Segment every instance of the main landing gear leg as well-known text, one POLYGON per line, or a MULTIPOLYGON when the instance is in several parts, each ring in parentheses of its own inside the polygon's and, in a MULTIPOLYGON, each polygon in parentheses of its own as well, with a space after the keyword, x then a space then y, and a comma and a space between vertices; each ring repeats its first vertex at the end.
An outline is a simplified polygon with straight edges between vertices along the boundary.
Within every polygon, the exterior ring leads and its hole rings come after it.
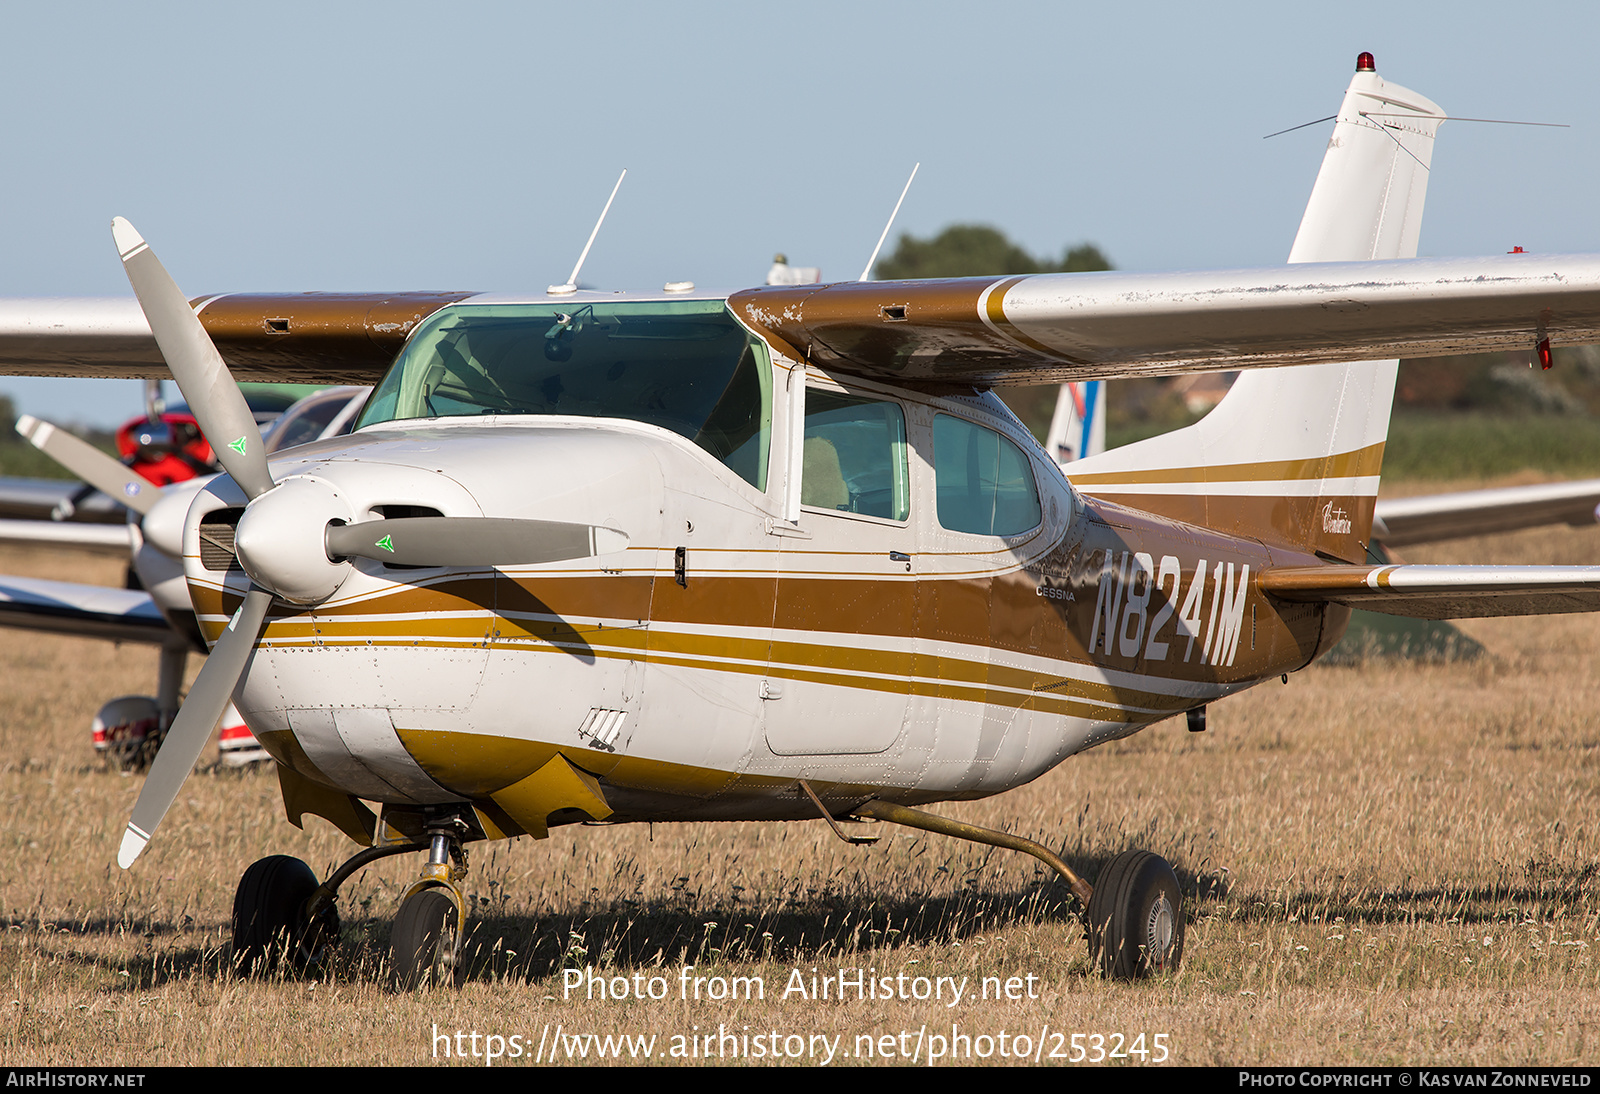
POLYGON ((1107 977, 1129 979, 1177 969, 1182 955, 1184 924, 1181 888, 1169 863, 1149 851, 1127 851, 1110 860, 1092 889, 1049 849, 1032 840, 955 821, 918 810, 874 799, 853 810, 855 816, 883 821, 1031 854, 1056 871, 1084 906, 1091 958, 1107 977))

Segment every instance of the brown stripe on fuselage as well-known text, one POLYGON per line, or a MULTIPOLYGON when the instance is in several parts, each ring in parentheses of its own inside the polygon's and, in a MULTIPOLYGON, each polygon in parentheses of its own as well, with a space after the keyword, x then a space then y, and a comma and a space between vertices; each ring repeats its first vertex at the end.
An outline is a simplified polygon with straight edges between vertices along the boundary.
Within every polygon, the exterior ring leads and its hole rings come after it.
MULTIPOLYGON (((527 640, 567 648, 582 644, 602 656, 642 657, 713 668, 716 657, 745 662, 730 672, 828 673, 847 678, 851 667, 888 678, 950 679, 955 687, 1003 686, 1026 691, 1057 684, 1062 674, 1015 664, 1016 656, 1028 655, 1181 681, 1228 685, 1303 664, 1321 634, 1316 607, 1282 616, 1250 589, 1250 634, 1240 641, 1233 665, 1203 665, 1169 614, 1157 639, 1170 645, 1166 657, 1157 656, 1146 635, 1133 643, 1134 632, 1153 624, 1166 598, 1181 598, 1194 583, 1197 563, 1249 566, 1251 586, 1274 560, 1259 543, 1093 500, 1082 536, 1032 561, 1027 569, 974 577, 903 582, 853 578, 782 578, 768 572, 741 577, 694 577, 682 588, 667 575, 655 580, 610 576, 497 579, 502 600, 550 620, 515 619, 487 605, 483 578, 424 589, 406 587, 332 611, 280 612, 266 634, 267 642, 338 644, 354 642, 449 644, 527 640), (1151 598, 1142 623, 1119 600, 1117 622, 1127 621, 1109 653, 1102 639, 1091 652, 1100 582, 1128 580, 1129 559, 1147 553, 1155 570, 1170 555, 1181 571, 1177 592, 1168 584, 1151 598), (632 602, 622 626, 571 622, 567 619, 614 618, 616 592, 632 602), (877 651, 847 640, 852 633, 905 642, 902 648, 877 651), (643 596, 653 590, 648 632, 637 627, 643 596), (381 620, 392 608, 434 618, 381 620), (940 652, 939 642, 966 646, 970 653, 940 652)), ((202 589, 196 593, 201 613, 222 618, 237 599, 202 589)), ((1134 683, 1105 693, 1107 701, 1124 694, 1135 705, 1153 705, 1134 683)), ((1209 618, 1216 575, 1207 572, 1200 610, 1209 618)), ((1316 564, 1289 551, 1279 562, 1316 564)), ((861 687, 900 689, 902 685, 877 681, 861 687)), ((1090 698, 1090 689, 1069 686, 1068 693, 1090 698)), ((214 635, 223 623, 216 617, 207 627, 214 635)))
MULTIPOLYGON (((424 613, 493 613, 495 606, 495 576, 474 574, 464 578, 443 581, 430 585, 396 585, 378 596, 311 608, 298 608, 275 599, 268 613, 268 631, 290 637, 305 629, 315 629, 319 621, 331 622, 345 616, 424 613)), ((244 597, 232 589, 220 589, 191 582, 188 589, 207 642, 215 642, 227 620, 206 620, 206 616, 232 616, 244 597)))
POLYGON ((471 646, 511 653, 541 654, 582 652, 592 657, 815 682, 865 690, 980 702, 1009 707, 1031 706, 1053 713, 1116 721, 1139 717, 1137 710, 1177 710, 1193 704, 1177 696, 1136 683, 1113 685, 1062 677, 1049 669, 1018 667, 983 655, 881 650, 850 645, 843 634, 819 635, 816 641, 773 641, 706 633, 685 633, 599 625, 573 626, 557 622, 551 635, 536 627, 525 632, 504 620, 495 623, 492 637, 481 620, 411 620, 369 626, 355 621, 342 627, 324 624, 306 633, 284 635, 281 623, 268 628, 262 645, 278 650, 418 648, 456 650, 471 646), (1120 707, 1137 708, 1125 715, 1120 707))
POLYGON ((1365 562, 1375 506, 1374 497, 1337 495, 1309 497, 1229 496, 1194 494, 1118 494, 1113 486, 1102 489, 1087 488, 1095 502, 1108 503, 1123 512, 1148 512, 1188 524, 1205 526, 1229 535, 1257 539, 1270 545, 1305 551, 1318 551, 1351 563, 1365 562), (1349 533, 1326 531, 1323 511, 1330 503, 1350 521, 1349 533))

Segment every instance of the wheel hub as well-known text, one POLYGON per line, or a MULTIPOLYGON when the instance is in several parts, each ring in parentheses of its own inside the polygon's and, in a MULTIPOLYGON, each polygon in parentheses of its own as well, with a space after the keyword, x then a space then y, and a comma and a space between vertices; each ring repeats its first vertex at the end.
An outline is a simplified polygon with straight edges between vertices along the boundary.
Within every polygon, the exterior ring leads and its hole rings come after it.
POLYGON ((1152 905, 1147 919, 1145 935, 1151 966, 1159 968, 1165 966, 1173 941, 1175 918, 1174 910, 1164 891, 1152 905))

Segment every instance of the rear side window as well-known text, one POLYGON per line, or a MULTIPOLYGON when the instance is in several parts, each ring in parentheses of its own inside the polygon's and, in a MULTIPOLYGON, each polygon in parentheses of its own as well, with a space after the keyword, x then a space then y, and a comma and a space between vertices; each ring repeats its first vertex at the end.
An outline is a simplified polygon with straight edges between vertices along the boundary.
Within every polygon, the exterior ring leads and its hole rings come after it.
POLYGON ((987 535, 1007 536, 1021 534, 1039 525, 1042 516, 1038 490, 1027 456, 1014 444, 992 430, 954 416, 939 414, 934 418, 934 453, 938 523, 947 530, 987 535))

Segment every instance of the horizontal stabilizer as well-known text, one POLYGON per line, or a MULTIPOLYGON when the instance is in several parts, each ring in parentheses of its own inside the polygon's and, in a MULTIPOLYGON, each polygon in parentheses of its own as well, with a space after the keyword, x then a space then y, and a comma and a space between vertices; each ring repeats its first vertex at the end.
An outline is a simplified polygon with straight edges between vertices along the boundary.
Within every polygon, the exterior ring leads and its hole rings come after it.
POLYGON ((1380 613, 1430 619, 1574 613, 1600 610, 1600 567, 1522 566, 1383 565, 1286 568, 1264 572, 1259 579, 1260 590, 1285 601, 1330 602, 1380 613))
POLYGON ((1595 524, 1600 503, 1600 479, 1533 485, 1377 501, 1372 537, 1390 547, 1506 532, 1552 524, 1587 526, 1595 524))

